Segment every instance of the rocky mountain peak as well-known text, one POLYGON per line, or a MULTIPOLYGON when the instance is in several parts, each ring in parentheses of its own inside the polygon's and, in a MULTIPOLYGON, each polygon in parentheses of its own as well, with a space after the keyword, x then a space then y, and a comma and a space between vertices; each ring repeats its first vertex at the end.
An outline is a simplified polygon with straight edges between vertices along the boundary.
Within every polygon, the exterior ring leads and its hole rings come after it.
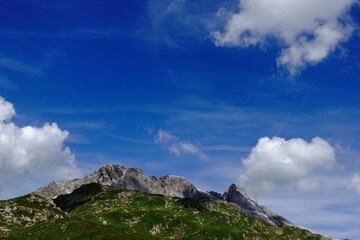
POLYGON ((293 224, 284 218, 271 211, 265 207, 261 205, 254 199, 247 195, 245 191, 240 185, 236 184, 231 184, 222 196, 225 201, 232 202, 240 206, 244 210, 249 213, 253 216, 264 221, 265 221, 274 226, 280 227, 287 226, 292 226, 293 224))
POLYGON ((53 182, 46 186, 38 189, 34 193, 45 198, 50 200, 55 198, 60 195, 69 194, 84 184, 97 183, 103 186, 139 191, 149 193, 181 198, 191 198, 203 196, 208 196, 208 194, 204 193, 199 190, 190 182, 183 177, 168 175, 158 178, 154 176, 145 176, 141 168, 132 167, 134 168, 129 168, 122 166, 109 164, 101 167, 99 170, 81 179, 74 179, 67 181, 57 182, 53 182))
POLYGON ((254 204, 258 202, 257 201, 249 196, 246 192, 240 185, 232 183, 227 189, 226 189, 222 196, 226 201, 233 202, 238 202, 240 201, 244 203, 254 203, 250 205, 256 205, 254 204))

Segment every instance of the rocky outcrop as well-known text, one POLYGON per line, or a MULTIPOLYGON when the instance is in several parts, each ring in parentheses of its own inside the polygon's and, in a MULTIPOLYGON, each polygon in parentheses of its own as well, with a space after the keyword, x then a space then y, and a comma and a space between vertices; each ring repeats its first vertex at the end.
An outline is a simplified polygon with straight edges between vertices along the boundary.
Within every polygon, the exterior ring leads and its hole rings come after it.
POLYGON ((56 182, 52 182, 48 185, 37 190, 34 193, 49 200, 56 198, 58 196, 68 194, 72 192, 76 189, 85 184, 96 183, 104 186, 139 191, 149 193, 181 198, 195 198, 204 196, 209 197, 210 195, 199 190, 190 182, 183 177, 168 175, 158 178, 154 176, 145 176, 141 168, 129 168, 117 165, 107 165, 102 167, 97 171, 81 179, 73 179, 68 181, 56 182))
POLYGON ((214 198, 220 200, 224 200, 222 194, 214 191, 207 191, 208 195, 209 194, 214 198))
POLYGON ((244 210, 249 213, 253 216, 266 222, 274 226, 278 227, 289 226, 293 226, 293 224, 284 218, 271 211, 265 207, 261 205, 255 200, 246 194, 245 190, 240 186, 236 184, 231 184, 228 189, 224 193, 222 197, 225 201, 232 202, 240 206, 244 210))
POLYGON ((84 184, 79 188, 74 190, 71 194, 61 195, 52 200, 53 201, 57 207, 64 211, 69 212, 76 208, 76 207, 89 201, 95 196, 100 193, 102 190, 102 186, 96 183, 92 183, 88 184, 84 184))

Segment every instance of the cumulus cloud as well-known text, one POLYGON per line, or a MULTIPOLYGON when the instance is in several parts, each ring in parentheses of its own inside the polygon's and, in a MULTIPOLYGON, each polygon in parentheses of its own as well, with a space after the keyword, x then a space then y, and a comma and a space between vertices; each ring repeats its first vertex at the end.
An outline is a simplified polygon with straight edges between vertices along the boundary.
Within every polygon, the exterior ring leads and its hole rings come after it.
POLYGON ((28 173, 45 175, 49 175, 55 179, 66 179, 81 176, 81 172, 76 165, 75 158, 68 147, 64 147, 64 142, 70 133, 60 130, 56 123, 46 123, 40 128, 31 126, 19 127, 10 121, 15 114, 15 110, 13 104, 0 97, 0 188, 4 184, 9 181, 15 180, 28 173))
POLYGON ((202 152, 201 149, 188 141, 180 141, 176 136, 172 135, 166 131, 160 129, 154 139, 155 144, 160 144, 164 146, 167 146, 167 150, 171 153, 177 155, 175 156, 179 156, 183 154, 190 154, 198 156, 201 159, 206 159, 207 155, 202 152))
POLYGON ((353 176, 353 177, 349 185, 348 186, 348 190, 354 192, 360 196, 360 175, 357 173, 356 172, 353 176))
POLYGON ((297 184, 298 189, 309 191, 315 190, 320 188, 321 184, 315 180, 306 178, 309 174, 318 169, 331 169, 336 162, 333 147, 327 142, 319 137, 315 137, 309 142, 299 138, 290 139, 287 142, 284 138, 276 137, 271 138, 266 137, 259 139, 257 144, 252 150, 248 157, 242 161, 246 169, 245 173, 239 177, 240 184, 244 185, 247 190, 256 195, 267 194, 271 192, 276 188, 297 184))
POLYGON ((211 33, 217 46, 235 46, 246 47, 258 45, 264 46, 271 39, 279 39, 283 48, 277 60, 278 67, 286 67, 291 75, 297 74, 299 70, 305 67, 309 64, 315 64, 321 61, 329 55, 342 41, 346 41, 352 33, 353 29, 350 24, 350 19, 347 13, 350 7, 357 0, 319 0, 315 1, 309 0, 241 0, 239 4, 240 11, 229 16, 223 32, 217 31, 211 33))
POLYGON ((9 120, 15 115, 15 109, 13 108, 13 104, 9 102, 5 101, 5 99, 1 97, 0 98, 0 123, 4 121, 9 120))

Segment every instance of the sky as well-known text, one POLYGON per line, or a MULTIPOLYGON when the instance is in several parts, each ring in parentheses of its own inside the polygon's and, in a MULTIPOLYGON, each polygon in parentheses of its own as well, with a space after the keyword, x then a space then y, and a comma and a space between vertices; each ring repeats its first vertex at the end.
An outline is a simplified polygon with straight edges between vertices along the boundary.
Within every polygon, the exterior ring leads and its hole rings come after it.
POLYGON ((64 180, 87 175, 106 164, 118 164, 130 167, 141 167, 147 175, 161 176, 168 174, 184 176, 200 189, 222 192, 232 183, 238 183, 262 204, 296 224, 334 237, 360 239, 360 8, 357 0, 225 0, 221 1, 179 0, 89 0, 85 1, 49 0, 3 0, 0 9, 0 199, 7 199, 29 193, 54 180, 64 180))

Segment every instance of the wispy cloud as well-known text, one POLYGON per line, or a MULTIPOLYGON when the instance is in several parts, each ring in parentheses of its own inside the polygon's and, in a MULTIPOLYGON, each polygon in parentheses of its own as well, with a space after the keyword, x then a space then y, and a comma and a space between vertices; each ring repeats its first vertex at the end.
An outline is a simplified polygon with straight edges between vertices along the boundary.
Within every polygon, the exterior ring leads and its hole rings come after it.
POLYGON ((18 89, 17 88, 17 86, 13 81, 9 80, 7 76, 5 75, 0 73, 0 87, 5 89, 12 90, 18 89))
POLYGON ((359 173, 355 173, 353 176, 352 180, 351 181, 348 185, 347 187, 349 191, 353 191, 354 192, 360 196, 360 177, 359 173))
POLYGON ((15 60, 10 58, 4 57, 0 57, 0 66, 9 70, 20 72, 28 74, 33 75, 40 77, 44 75, 44 72, 39 68, 20 61, 15 60))
POLYGON ((78 121, 74 122, 71 122, 66 124, 67 127, 70 128, 90 129, 94 129, 95 131, 96 129, 111 128, 112 126, 112 125, 106 122, 102 121, 78 121))
POLYGON ((161 129, 160 129, 154 139, 154 143, 162 145, 167 147, 167 150, 171 153, 177 155, 175 156, 180 156, 184 154, 190 154, 198 156, 201 159, 207 159, 208 157, 207 155, 203 153, 201 149, 188 141, 180 141, 177 136, 172 135, 168 132, 161 129))
POLYGON ((120 139, 124 141, 136 143, 147 144, 153 144, 153 142, 141 140, 142 139, 138 139, 126 137, 114 134, 111 134, 112 137, 120 139))
POLYGON ((233 5, 233 1, 225 0, 220 2, 218 1, 209 1, 205 2, 201 1, 171 0, 150 0, 148 6, 149 24, 144 27, 140 33, 144 39, 157 43, 165 44, 171 47, 182 48, 182 42, 196 39, 194 40, 201 42, 210 38, 209 29, 213 30, 218 28, 224 23, 218 20, 215 15, 216 11, 222 6, 226 6, 233 5))
POLYGON ((170 152, 178 156, 189 153, 190 154, 196 155, 201 159, 205 159, 209 158, 200 150, 200 148, 188 142, 184 142, 180 141, 178 143, 174 143, 168 148, 169 152, 170 152))
POLYGON ((149 123, 145 123, 144 125, 143 123, 143 129, 150 135, 153 133, 154 129, 154 125, 149 123))
POLYGON ((172 135, 166 131, 159 129, 158 134, 155 136, 154 141, 157 144, 165 144, 177 141, 177 137, 173 135, 172 135))
POLYGON ((203 150, 210 151, 234 151, 245 152, 247 153, 251 151, 251 148, 247 147, 240 146, 224 145, 209 145, 211 146, 206 146, 202 147, 203 150))
POLYGON ((135 38, 136 34, 125 31, 115 26, 106 27, 102 28, 98 28, 89 26, 89 27, 78 28, 68 29, 63 29, 55 31, 48 32, 30 31, 21 31, 11 30, 13 31, 6 30, 0 31, 1 34, 6 37, 15 39, 21 37, 39 37, 44 38, 67 39, 74 39, 83 37, 96 39, 125 37, 126 38, 135 38))
POLYGON ((69 135, 66 140, 66 142, 70 143, 81 144, 90 144, 90 141, 85 137, 80 135, 74 134, 69 134, 69 135))
POLYGON ((77 38, 82 36, 98 38, 111 37, 117 37, 129 35, 129 33, 127 33, 118 28, 115 27, 103 29, 94 28, 88 27, 90 28, 83 28, 68 30, 64 30, 60 32, 51 34, 53 37, 66 38, 77 38))
MULTIPOLYGON (((252 143, 256 143, 257 139, 263 136, 282 136, 286 138, 300 137, 304 139, 310 139, 315 136, 320 136, 329 140, 335 146, 339 143, 345 146, 356 148, 355 144, 357 133, 360 133, 360 126, 356 121, 358 114, 357 108, 350 108, 326 107, 319 110, 317 106, 311 107, 307 107, 305 111, 298 109, 290 109, 280 103, 265 108, 261 107, 237 107, 226 102, 214 101, 207 101, 190 97, 163 108, 152 107, 150 108, 158 114, 167 114, 164 122, 167 128, 173 129, 174 133, 180 132, 184 134, 195 136, 205 147, 213 145, 238 145, 250 148, 252 143), (195 128, 196 132, 191 130, 195 128), (298 129, 302 129, 300 133, 298 129)), ((347 155, 346 159, 350 161, 353 155, 342 151, 343 155, 347 155)), ((337 155, 342 152, 337 151, 337 155)))

